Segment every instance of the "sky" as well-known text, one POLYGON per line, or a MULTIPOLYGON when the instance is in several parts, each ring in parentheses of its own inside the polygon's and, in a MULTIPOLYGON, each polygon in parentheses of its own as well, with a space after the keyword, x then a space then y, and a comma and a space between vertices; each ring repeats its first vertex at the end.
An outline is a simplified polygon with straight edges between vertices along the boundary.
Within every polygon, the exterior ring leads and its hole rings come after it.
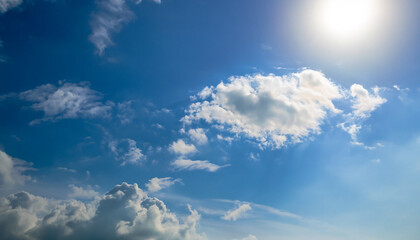
POLYGON ((228 1, 216 0, 0 0, 0 239, 64 239, 225 240, 372 240, 419 239, 420 233, 420 124, 420 87, 418 83, 420 56, 419 2, 412 0, 232 0, 228 1))

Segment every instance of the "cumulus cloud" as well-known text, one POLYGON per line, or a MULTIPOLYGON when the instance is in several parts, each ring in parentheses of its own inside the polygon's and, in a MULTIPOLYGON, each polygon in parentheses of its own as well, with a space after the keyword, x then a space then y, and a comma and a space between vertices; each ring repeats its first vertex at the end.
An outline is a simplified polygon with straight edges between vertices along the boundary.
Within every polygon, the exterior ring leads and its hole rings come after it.
POLYGON ((188 136, 195 142, 200 145, 206 144, 208 141, 208 139, 205 133, 204 129, 200 128, 196 128, 198 129, 189 129, 188 132, 188 136))
POLYGON ((352 107, 353 109, 353 115, 356 117, 365 118, 369 117, 371 112, 378 108, 381 105, 387 101, 387 100, 379 96, 379 90, 381 90, 377 87, 373 88, 373 94, 369 93, 362 85, 357 84, 353 84, 350 89, 350 92, 353 99, 352 101, 353 103, 352 107))
POLYGON ((78 199, 94 199, 98 197, 99 197, 99 193, 93 190, 92 187, 88 186, 86 189, 82 187, 80 187, 76 186, 72 184, 68 186, 71 188, 71 191, 68 196, 71 198, 78 199))
POLYGON ((174 161, 171 164, 175 170, 204 170, 210 172, 214 172, 218 170, 223 167, 230 166, 228 165, 224 165, 222 166, 211 163, 209 161, 205 160, 196 160, 182 159, 178 159, 174 161))
MULTIPOLYGON (((106 48, 115 44, 112 40, 112 34, 117 33, 121 30, 123 26, 134 19, 134 14, 129 7, 128 2, 133 2, 137 4, 141 3, 141 0, 134 0, 130 1, 124 0, 98 0, 97 3, 97 9, 92 15, 90 24, 92 31, 91 35, 89 36, 89 40, 94 44, 99 55, 103 55, 106 48)), ((159 0, 154 0, 154 2, 158 3, 162 2, 159 0)))
POLYGON ((174 142, 169 146, 169 150, 177 154, 185 155, 197 152, 197 151, 196 147, 192 144, 188 144, 186 143, 181 139, 180 139, 175 142, 174 142))
POLYGON ((190 214, 182 221, 173 213, 169 212, 163 202, 156 198, 149 197, 135 184, 124 183, 116 186, 110 191, 99 199, 96 204, 92 203, 85 203, 74 200, 59 202, 35 196, 25 192, 16 193, 0 200, 0 239, 30 239, 34 240, 43 239, 145 239, 168 240, 202 240, 207 239, 204 235, 197 233, 196 227, 201 215, 189 207, 190 214))
POLYGON ((0 3, 0 13, 4 13, 22 4, 23 0, 1 0, 0 3))
POLYGON ((257 141, 262 148, 269 147, 280 148, 288 142, 297 142, 311 134, 320 134, 320 127, 328 112, 339 113, 332 101, 343 97, 339 88, 319 71, 305 70, 288 76, 262 75, 231 77, 227 83, 222 82, 215 87, 207 87, 199 93, 197 99, 201 99, 190 106, 182 120, 186 124, 191 124, 196 121, 203 120, 216 127, 226 129, 235 135, 244 135, 257 141))
POLYGON ((251 204, 245 203, 240 205, 239 205, 236 209, 230 210, 222 217, 223 220, 232 221, 236 221, 236 220, 245 216, 246 212, 250 211, 252 209, 250 205, 251 204))
POLYGON ((120 140, 113 140, 108 143, 109 147, 116 157, 117 160, 121 161, 121 165, 123 166, 127 164, 139 164, 143 163, 146 159, 146 157, 138 147, 136 141, 131 139, 122 139, 120 140))
POLYGON ((27 181, 31 179, 30 177, 24 174, 25 171, 33 169, 31 163, 24 161, 19 159, 13 158, 4 152, 0 150, 0 187, 11 187, 15 186, 22 185, 27 181))
POLYGON ((104 103, 100 101, 102 97, 100 93, 91 89, 87 83, 73 84, 75 83, 65 83, 57 87, 51 84, 47 84, 39 86, 34 89, 23 92, 19 94, 19 98, 26 101, 33 102, 32 109, 44 112, 44 118, 32 121, 31 124, 35 124, 44 121, 53 121, 61 119, 74 118, 100 118, 109 117, 113 104, 111 103, 104 103))
POLYGON ((150 179, 148 183, 145 184, 148 190, 148 192, 156 192, 161 190, 165 188, 168 188, 178 182, 182 182, 182 180, 180 179, 172 179, 171 177, 159 178, 155 177, 155 178, 150 179))

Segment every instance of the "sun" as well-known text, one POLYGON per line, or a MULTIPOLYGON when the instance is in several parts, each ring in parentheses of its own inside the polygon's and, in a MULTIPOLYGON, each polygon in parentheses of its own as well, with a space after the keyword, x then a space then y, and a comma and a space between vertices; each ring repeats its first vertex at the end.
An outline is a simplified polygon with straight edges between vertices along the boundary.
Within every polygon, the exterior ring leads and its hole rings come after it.
POLYGON ((344 39, 354 39, 362 36, 368 32, 374 25, 380 7, 376 0, 324 0, 319 3, 317 11, 319 24, 322 30, 332 37, 344 39))

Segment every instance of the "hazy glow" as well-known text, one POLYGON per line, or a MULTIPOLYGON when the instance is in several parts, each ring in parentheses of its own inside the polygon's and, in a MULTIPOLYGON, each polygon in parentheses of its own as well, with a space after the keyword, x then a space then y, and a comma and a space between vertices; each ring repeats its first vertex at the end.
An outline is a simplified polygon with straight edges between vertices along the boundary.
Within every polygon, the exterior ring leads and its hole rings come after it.
POLYGON ((323 31, 334 37, 348 39, 353 39, 361 36, 374 26, 376 17, 378 13, 379 5, 375 0, 325 0, 320 2, 319 8, 317 12, 320 25, 323 31))

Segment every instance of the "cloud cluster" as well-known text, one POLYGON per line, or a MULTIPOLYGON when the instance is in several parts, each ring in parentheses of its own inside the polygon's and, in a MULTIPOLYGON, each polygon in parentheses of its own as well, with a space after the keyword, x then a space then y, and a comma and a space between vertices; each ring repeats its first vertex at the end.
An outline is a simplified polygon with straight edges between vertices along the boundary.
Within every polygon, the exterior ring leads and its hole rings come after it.
POLYGON ((131 139, 122 139, 120 140, 113 140, 108 143, 108 145, 111 150, 114 154, 117 159, 117 160, 121 161, 121 165, 123 166, 127 164, 139 164, 143 163, 146 159, 146 157, 138 147, 136 141, 131 139))
POLYGON ((167 209, 164 203, 158 199, 149 197, 135 184, 122 183, 116 186, 95 203, 85 203, 74 200, 59 202, 35 196, 25 192, 16 193, 0 200, 0 239, 29 239, 33 240, 42 239, 139 239, 173 240, 202 240, 207 238, 203 235, 196 232, 196 227, 200 217, 197 211, 190 209, 190 214, 182 221, 167 209))
POLYGON ((34 103, 31 107, 35 110, 44 112, 44 118, 32 121, 31 124, 35 124, 44 121, 71 118, 100 118, 109 117, 113 104, 111 103, 104 103, 100 101, 102 97, 100 93, 90 88, 87 83, 73 84, 75 83, 65 83, 57 87, 51 84, 47 84, 39 86, 34 89, 23 92, 19 94, 19 98, 34 103))
POLYGON ((286 76, 262 75, 231 77, 227 83, 222 82, 215 87, 207 87, 197 95, 196 99, 201 99, 189 106, 186 116, 181 119, 187 125, 199 120, 203 120, 219 128, 226 129, 236 135, 243 135, 257 140, 261 147, 267 147, 280 148, 288 142, 298 142, 312 133, 316 134, 320 132, 320 125, 325 118, 328 112, 339 113, 332 101, 343 97, 339 88, 320 72, 311 70, 304 71, 286 76))
POLYGON ((4 13, 22 4, 23 0, 1 0, 0 3, 0 13, 4 13))
POLYGON ((146 186, 148 190, 148 192, 156 192, 169 187, 175 184, 176 183, 181 182, 182 184, 182 180, 180 179, 172 179, 171 177, 159 178, 155 177, 155 178, 150 179, 148 183, 146 183, 146 186))
POLYGON ((231 221, 235 221, 240 218, 244 216, 246 213, 252 209, 249 203, 245 203, 240 205, 235 209, 231 210, 230 210, 221 218, 224 220, 231 221))
POLYGON ((31 178, 23 173, 26 171, 32 169, 32 164, 25 161, 19 159, 13 158, 4 152, 0 150, 0 187, 11 187, 15 186, 22 185, 27 181, 31 179, 31 178))
MULTIPOLYGON (((103 55, 106 48, 115 44, 112 40, 112 34, 119 32, 123 26, 134 19, 134 13, 130 9, 127 2, 132 2, 136 4, 142 3, 141 0, 134 0, 130 1, 122 0, 98 0, 97 3, 97 9, 92 15, 90 24, 92 29, 92 33, 89 37, 89 39, 95 46, 99 55, 103 55)), ((158 3, 162 2, 159 0, 154 0, 154 2, 158 3)))

